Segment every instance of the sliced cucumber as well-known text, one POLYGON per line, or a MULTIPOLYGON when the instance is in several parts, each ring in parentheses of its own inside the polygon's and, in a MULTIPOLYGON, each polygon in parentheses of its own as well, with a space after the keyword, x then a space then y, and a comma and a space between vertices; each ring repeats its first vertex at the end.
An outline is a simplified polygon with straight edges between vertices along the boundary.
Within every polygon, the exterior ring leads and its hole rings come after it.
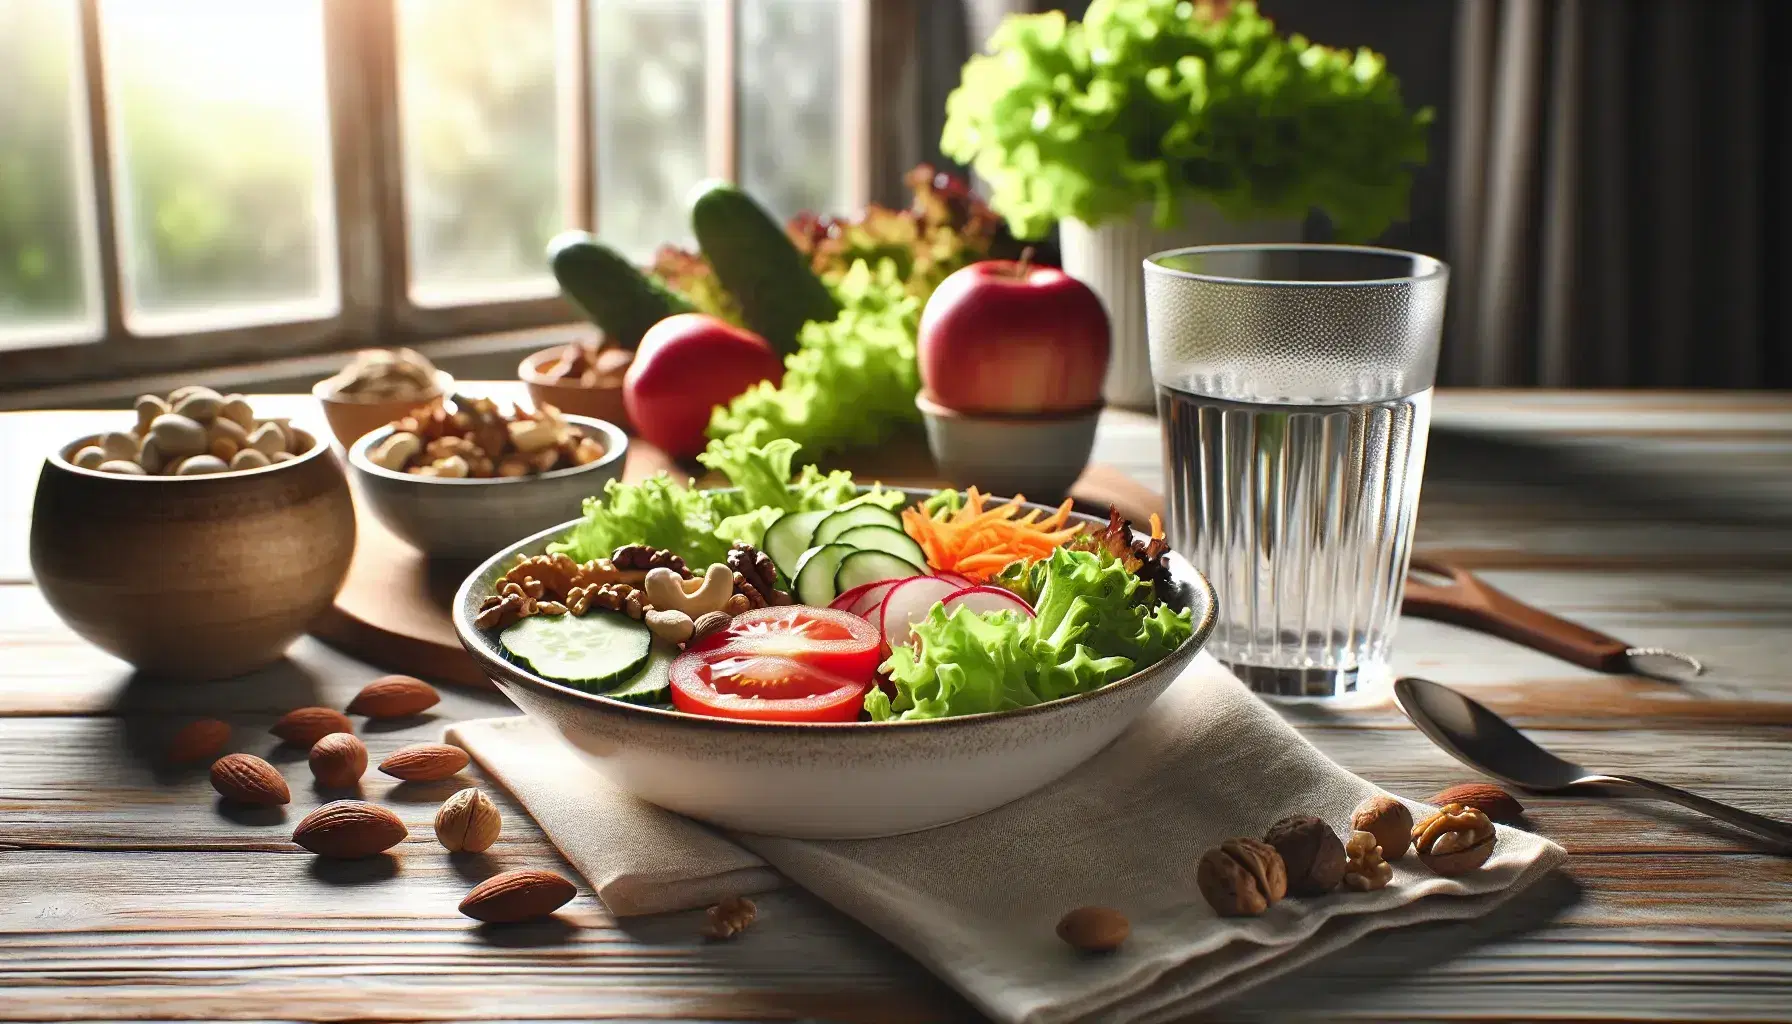
POLYGON ((834 576, 833 584, 840 594, 852 588, 891 579, 904 579, 915 576, 926 575, 926 570, 899 557, 882 551, 856 550, 841 560, 834 576))
POLYGON ((862 550, 888 553, 911 563, 917 567, 917 574, 925 572, 926 555, 920 545, 899 529, 876 524, 855 527, 839 535, 834 541, 862 550))
POLYGON ((647 661, 633 676, 615 688, 604 692, 603 696, 630 703, 653 705, 668 701, 670 668, 678 653, 657 645, 652 647, 647 661))
POLYGON ((635 676, 649 659, 652 637, 646 626, 622 614, 595 610, 585 615, 538 615, 524 618, 500 633, 500 642, 508 654, 545 678, 597 693, 635 676))
POLYGON ((763 541, 762 548, 788 580, 795 581, 799 561, 811 545, 811 537, 816 527, 832 514, 834 510, 817 510, 805 512, 785 513, 767 528, 763 541))
POLYGON ((842 561, 856 553, 855 549, 843 544, 831 544, 813 547, 803 554, 794 577, 794 585, 797 599, 801 604, 825 608, 839 595, 835 582, 837 571, 842 561))
POLYGON ((835 510, 817 525, 809 541, 811 547, 838 541, 845 532, 864 525, 881 525, 901 532, 902 522, 898 515, 874 504, 854 504, 835 510))

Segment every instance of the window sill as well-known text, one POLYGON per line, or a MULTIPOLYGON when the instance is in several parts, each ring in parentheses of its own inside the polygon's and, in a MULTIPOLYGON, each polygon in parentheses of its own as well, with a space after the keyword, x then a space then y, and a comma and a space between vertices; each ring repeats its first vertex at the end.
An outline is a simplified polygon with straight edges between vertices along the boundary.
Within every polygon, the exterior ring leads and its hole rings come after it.
MULTIPOLYGON (((308 392, 313 383, 338 371, 352 353, 342 351, 274 360, 11 391, 0 390, 0 411, 59 408, 129 408, 137 396, 147 393, 165 393, 186 384, 200 383, 228 392, 308 392)), ((563 324, 428 342, 411 346, 458 379, 512 379, 519 359, 531 352, 591 335, 593 329, 587 324, 563 324)))

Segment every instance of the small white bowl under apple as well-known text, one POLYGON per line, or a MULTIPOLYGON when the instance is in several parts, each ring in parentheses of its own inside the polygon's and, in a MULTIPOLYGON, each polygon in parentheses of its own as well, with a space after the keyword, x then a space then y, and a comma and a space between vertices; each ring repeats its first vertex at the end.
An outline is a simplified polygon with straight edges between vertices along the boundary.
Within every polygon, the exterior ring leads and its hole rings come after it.
POLYGON ((975 263, 954 272, 935 290, 924 309, 918 336, 919 369, 923 387, 918 399, 935 463, 953 484, 976 484, 994 494, 1026 494, 1040 500, 1065 495, 1088 463, 1101 406, 1110 350, 1110 325, 1100 299, 1085 285, 1057 268, 1032 264, 1024 255, 1020 261, 994 260, 975 263))

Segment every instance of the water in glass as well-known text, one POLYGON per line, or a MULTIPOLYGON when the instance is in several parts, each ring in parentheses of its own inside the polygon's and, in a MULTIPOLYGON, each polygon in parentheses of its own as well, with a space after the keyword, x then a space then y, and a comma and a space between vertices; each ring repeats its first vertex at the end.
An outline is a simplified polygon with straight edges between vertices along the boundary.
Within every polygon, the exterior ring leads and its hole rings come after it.
POLYGON ((1398 399, 1360 404, 1261 404, 1197 395, 1159 385, 1158 408, 1164 430, 1170 538, 1175 548, 1209 576, 1220 599, 1218 624, 1208 648, 1257 691, 1286 695, 1329 695, 1385 680, 1389 650, 1397 619, 1422 474, 1431 401, 1430 389, 1398 399))

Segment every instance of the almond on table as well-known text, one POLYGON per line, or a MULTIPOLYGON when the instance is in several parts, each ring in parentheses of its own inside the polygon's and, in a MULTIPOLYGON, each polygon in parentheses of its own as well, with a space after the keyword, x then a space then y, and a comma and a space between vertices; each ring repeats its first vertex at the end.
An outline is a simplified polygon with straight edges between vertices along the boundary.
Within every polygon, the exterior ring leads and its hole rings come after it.
POLYGON ((349 714, 360 714, 372 719, 398 718, 418 714, 439 703, 441 695, 429 684, 410 675, 388 675, 374 680, 361 689, 345 708, 349 714))
POLYGON ((435 781, 453 776, 469 764, 468 754, 459 747, 440 743, 419 743, 403 747, 388 756, 379 766, 380 772, 405 781, 435 781))

